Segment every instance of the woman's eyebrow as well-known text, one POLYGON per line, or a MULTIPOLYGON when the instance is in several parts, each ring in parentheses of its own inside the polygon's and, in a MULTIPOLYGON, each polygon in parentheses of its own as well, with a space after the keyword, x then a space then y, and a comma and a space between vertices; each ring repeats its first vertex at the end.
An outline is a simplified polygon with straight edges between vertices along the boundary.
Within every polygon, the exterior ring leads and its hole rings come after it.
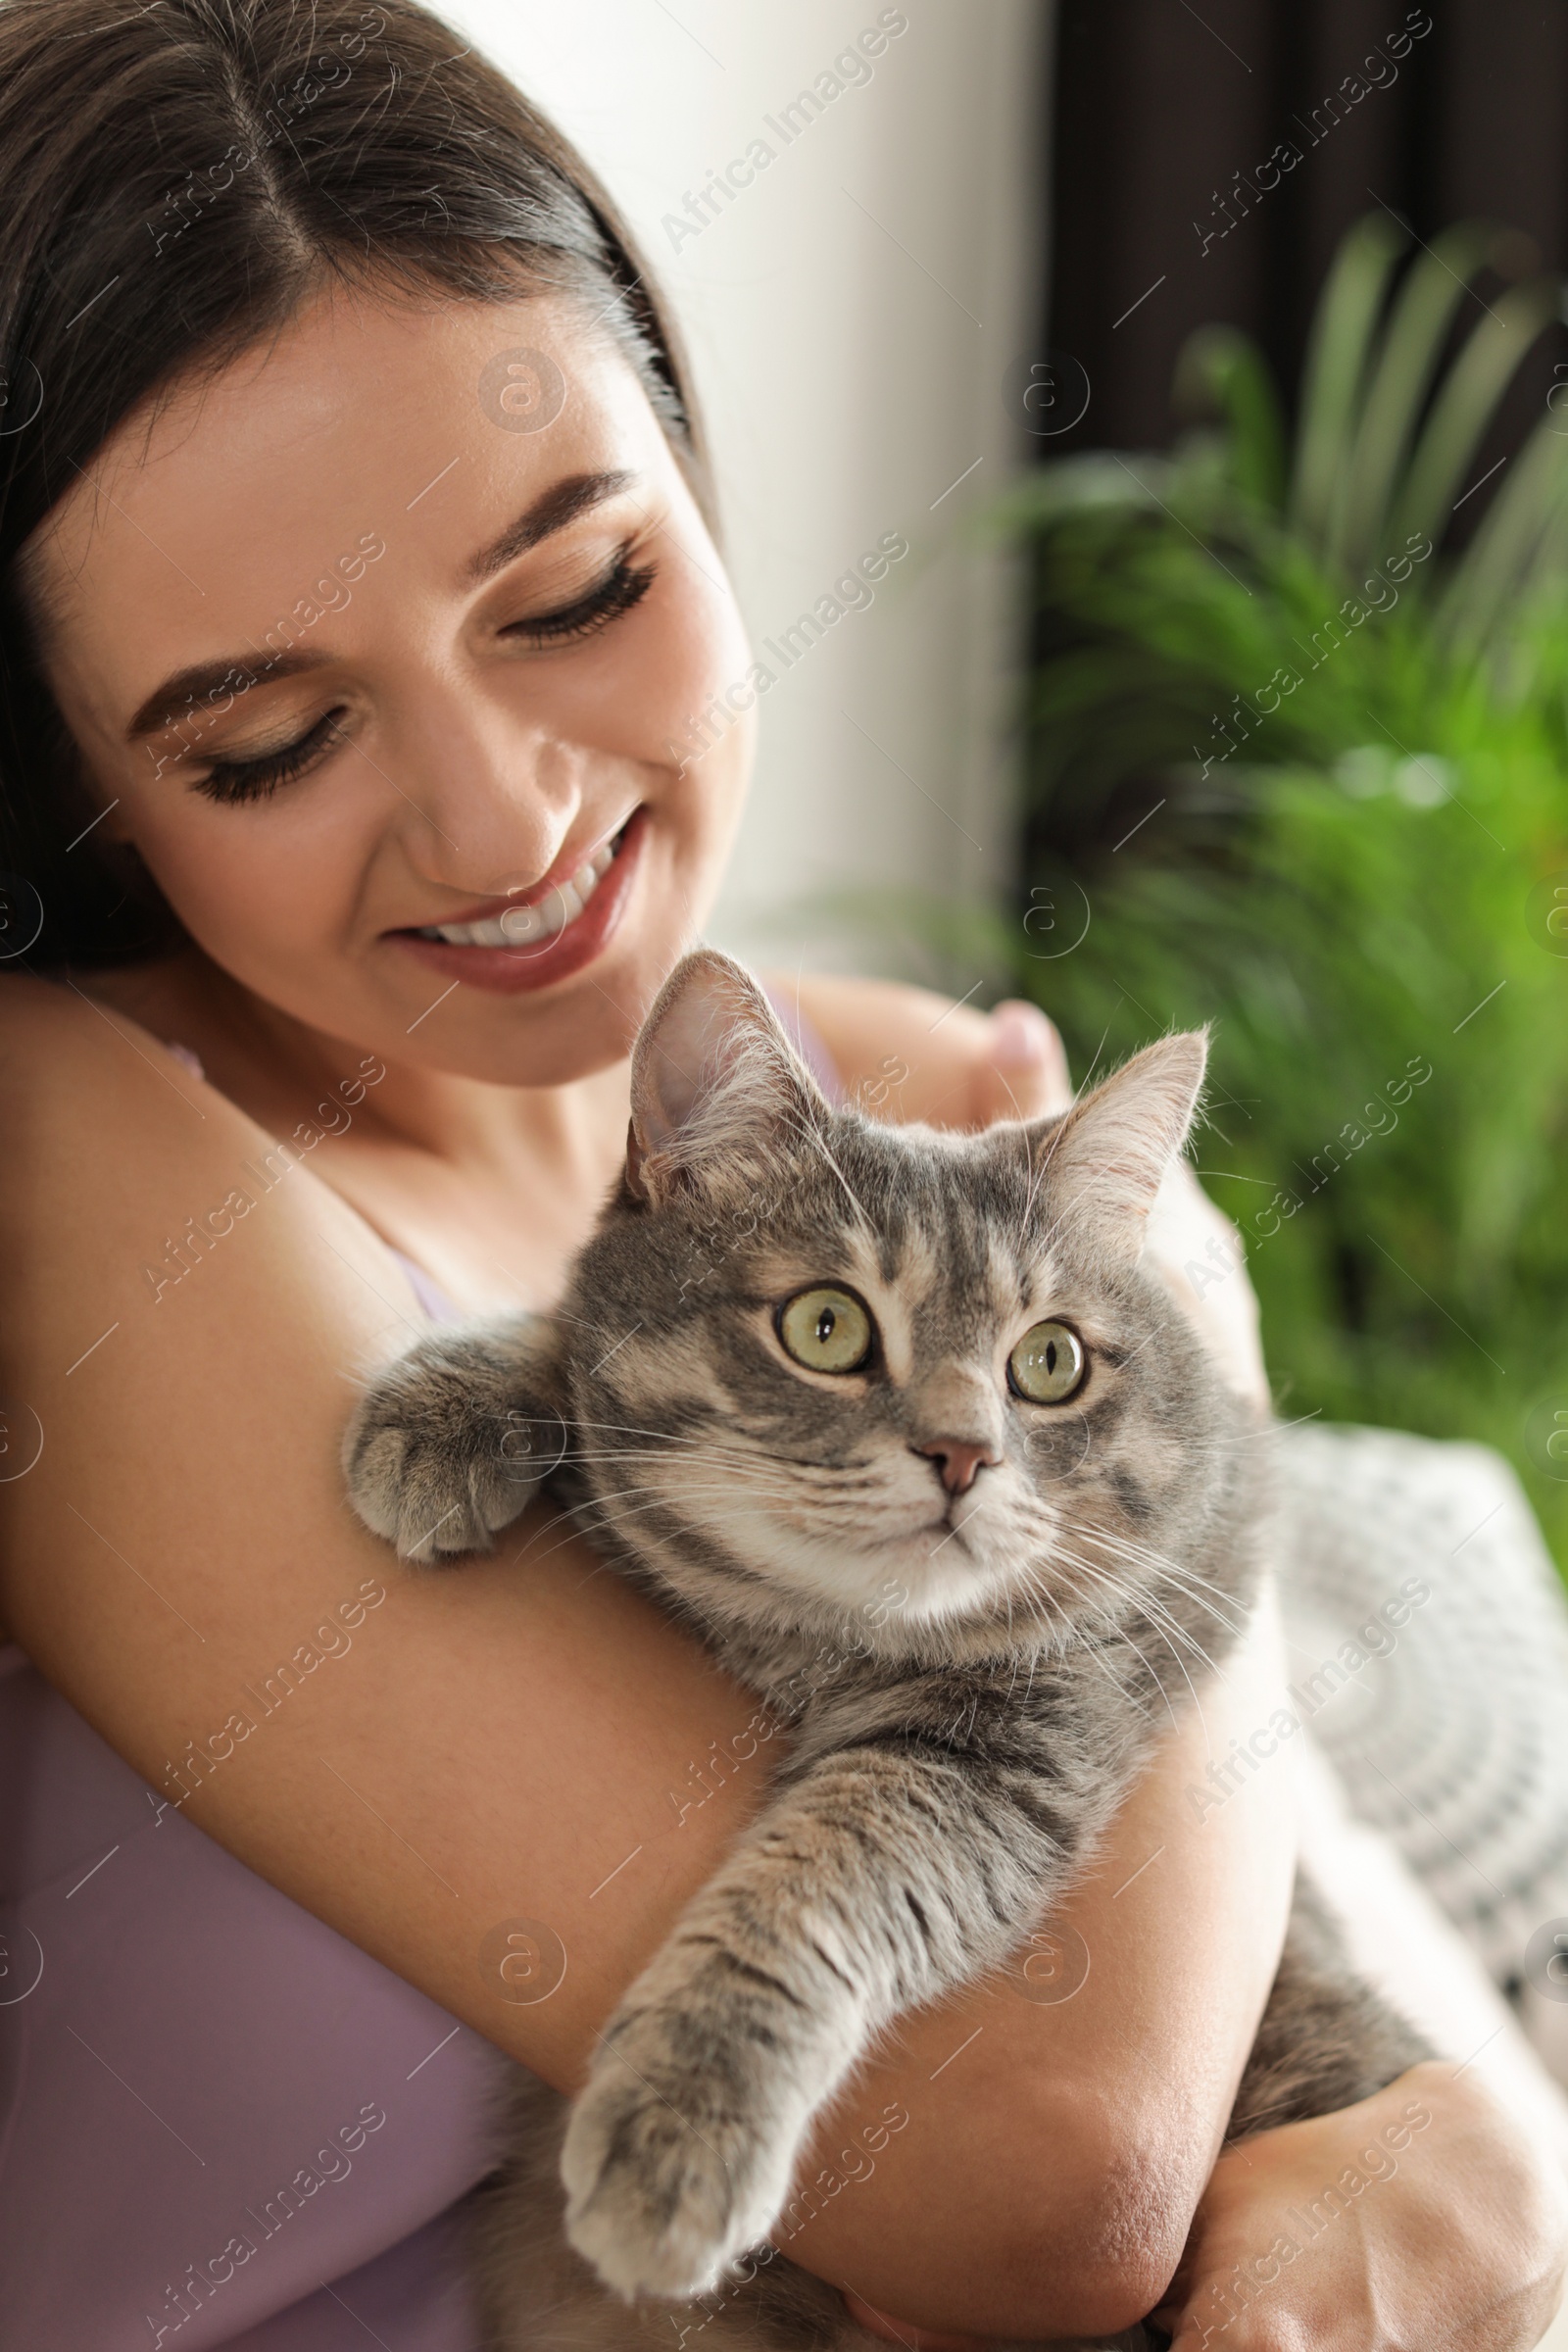
POLYGON ((195 665, 168 676, 145 700, 126 724, 126 741, 131 742, 180 721, 203 716, 201 708, 226 693, 231 701, 252 690, 326 664, 333 658, 325 653, 281 653, 260 662, 251 652, 195 665))
POLYGON ((462 574, 463 585, 474 586, 488 580, 517 557, 585 513, 629 489, 638 477, 630 470, 616 470, 567 476, 554 484, 493 541, 470 558, 462 574))

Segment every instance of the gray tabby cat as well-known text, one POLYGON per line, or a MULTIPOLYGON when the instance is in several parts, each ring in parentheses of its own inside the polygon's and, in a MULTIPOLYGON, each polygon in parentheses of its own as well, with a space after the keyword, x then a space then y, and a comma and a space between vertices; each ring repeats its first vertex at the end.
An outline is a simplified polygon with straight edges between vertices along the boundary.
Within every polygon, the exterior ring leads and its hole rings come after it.
MULTIPOLYGON (((671 2344, 699 2327, 711 2347, 872 2347, 832 2288, 762 2244, 777 2228, 811 2121, 899 2016, 1004 1964, 1082 1871, 1176 1696, 1225 1656, 1244 1632, 1262 1580, 1262 1415, 1229 1390, 1162 1284, 1139 1264, 1149 1209, 1192 1120, 1206 1056, 1201 1035, 1174 1035, 1145 1050, 1064 1115, 969 1136, 884 1125, 827 1102, 743 969, 708 951, 676 968, 637 1041, 625 1177, 574 1267, 559 1318, 508 1316, 429 1336, 370 1388, 344 1443, 349 1492, 366 1522, 419 1562, 482 1547, 529 1499, 537 1468, 610 1561, 697 1623, 724 1663, 792 1732, 764 1808, 620 2004, 574 2106, 519 2072, 509 2163, 483 2197, 480 2263, 490 2343, 511 2352, 671 2344)), ((1328 1925, 1299 1886, 1284 1960, 1231 2123, 1230 2136, 1359 2100, 1427 2052, 1346 1970, 1328 1925)))

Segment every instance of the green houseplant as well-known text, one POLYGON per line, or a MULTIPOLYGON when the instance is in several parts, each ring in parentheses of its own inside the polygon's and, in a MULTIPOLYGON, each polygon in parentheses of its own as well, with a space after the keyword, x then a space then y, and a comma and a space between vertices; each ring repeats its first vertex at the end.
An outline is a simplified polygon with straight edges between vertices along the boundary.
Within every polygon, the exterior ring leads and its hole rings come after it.
POLYGON ((1078 1073, 1174 1024, 1214 1023, 1213 1120, 1198 1155, 1210 1191, 1244 1230, 1283 1409, 1490 1441, 1518 1463, 1559 1553, 1568 1559, 1568 419, 1551 397, 1523 444, 1495 471, 1483 520, 1459 558, 1438 553, 1499 401, 1562 300, 1554 280, 1474 297, 1481 271, 1508 256, 1492 228, 1464 222, 1404 263, 1404 234, 1382 213, 1353 229, 1335 263, 1315 318, 1293 447, 1261 356, 1235 330, 1206 328, 1184 351, 1177 388, 1217 419, 1158 457, 1084 456, 1036 468, 1004 504, 999 527, 1028 557, 1037 631, 1026 722, 1027 857, 1021 920, 1003 945, 1013 975, 1062 1025, 1078 1073))

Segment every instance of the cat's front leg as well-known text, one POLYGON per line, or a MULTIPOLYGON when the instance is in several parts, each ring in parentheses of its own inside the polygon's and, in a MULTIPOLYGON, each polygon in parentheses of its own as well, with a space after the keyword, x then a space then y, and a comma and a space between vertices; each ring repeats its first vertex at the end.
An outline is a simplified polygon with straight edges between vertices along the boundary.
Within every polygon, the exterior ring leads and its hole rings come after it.
POLYGON ((823 1756, 776 1800, 687 1914, 612 2020, 567 2132, 563 2163, 569 2238, 620 2294, 691 2295, 712 2286, 726 2263, 766 2236, 780 2214, 811 2121, 892 2018, 1003 1961, 1061 1884, 1088 1813, 1014 1753, 1007 1769, 984 1769, 912 1740, 823 1756))
POLYGON ((567 1451, 566 1425, 557 1404, 553 1327, 542 1317, 516 1314, 431 1333, 370 1384, 351 1422, 342 1445, 342 1465, 351 1500, 362 1519, 409 1559, 428 1564, 439 1557, 489 1548, 492 1533, 514 1520, 567 1451))

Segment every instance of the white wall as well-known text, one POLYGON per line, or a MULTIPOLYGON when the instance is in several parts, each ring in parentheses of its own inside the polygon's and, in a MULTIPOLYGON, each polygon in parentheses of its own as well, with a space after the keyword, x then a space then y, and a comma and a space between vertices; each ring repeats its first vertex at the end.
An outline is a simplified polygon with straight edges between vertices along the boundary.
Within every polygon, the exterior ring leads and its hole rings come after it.
MULTIPOLYGON (((1039 140, 1046 0, 450 0, 443 11, 552 114, 603 174, 673 295, 689 338, 716 454, 730 563, 756 643, 787 626, 888 531, 910 542, 867 608, 849 612, 790 669, 764 697, 758 782, 714 935, 742 951, 776 958, 800 927, 788 909, 809 893, 904 886, 973 898, 1008 870, 1007 789, 998 757, 999 670, 1011 631, 998 567, 962 552, 975 506, 999 488, 1015 444, 1001 389, 1005 369, 1032 342, 1040 283, 1039 140), (864 30, 906 20, 868 70, 787 140, 780 116, 864 30), (774 152, 750 184, 695 230, 683 201, 761 138, 774 152)), ((808 960, 885 962, 878 944, 816 936, 808 960)))

